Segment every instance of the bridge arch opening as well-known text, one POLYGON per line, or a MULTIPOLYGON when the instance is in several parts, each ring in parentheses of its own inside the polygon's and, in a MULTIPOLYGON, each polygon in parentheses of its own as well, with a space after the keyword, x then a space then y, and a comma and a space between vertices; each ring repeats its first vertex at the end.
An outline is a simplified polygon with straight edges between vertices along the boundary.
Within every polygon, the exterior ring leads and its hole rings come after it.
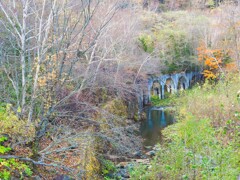
POLYGON ((178 84, 177 89, 179 90, 183 90, 187 89, 187 82, 188 84, 186 77, 182 76, 181 76, 178 81, 178 84))
POLYGON ((161 100, 161 86, 159 82, 159 81, 156 80, 153 82, 151 95, 158 96, 161 100))
POLYGON ((174 82, 172 78, 171 77, 167 79, 165 85, 164 86, 165 98, 169 97, 171 93, 172 95, 174 92, 174 82))
POLYGON ((198 81, 198 76, 196 75, 194 75, 191 80, 190 82, 190 86, 193 87, 198 81))

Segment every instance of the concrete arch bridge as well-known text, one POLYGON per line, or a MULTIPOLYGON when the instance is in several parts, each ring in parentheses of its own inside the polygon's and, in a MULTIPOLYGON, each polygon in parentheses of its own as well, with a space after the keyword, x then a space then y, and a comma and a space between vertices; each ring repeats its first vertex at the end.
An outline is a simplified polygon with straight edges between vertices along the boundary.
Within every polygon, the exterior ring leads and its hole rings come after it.
POLYGON ((157 96, 161 99, 163 99, 165 98, 167 94, 173 94, 178 92, 179 91, 184 90, 189 88, 197 82, 202 79, 202 74, 198 72, 191 72, 187 73, 183 72, 184 73, 170 74, 166 75, 162 75, 158 77, 153 75, 149 75, 148 84, 148 100, 150 103, 150 99, 152 95, 156 95, 157 96))

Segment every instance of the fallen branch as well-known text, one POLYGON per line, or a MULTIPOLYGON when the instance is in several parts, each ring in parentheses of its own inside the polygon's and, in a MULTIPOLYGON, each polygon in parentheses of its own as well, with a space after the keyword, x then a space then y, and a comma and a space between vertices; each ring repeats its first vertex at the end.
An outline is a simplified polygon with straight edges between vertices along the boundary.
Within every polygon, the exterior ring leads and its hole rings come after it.
POLYGON ((18 159, 18 160, 30 162, 34 164, 35 165, 40 165, 50 167, 60 168, 65 170, 67 171, 71 171, 71 169, 65 166, 60 165, 51 163, 49 164, 45 163, 41 161, 36 161, 32 159, 24 157, 17 156, 11 155, 7 155, 3 156, 0 156, 0 159, 18 159))

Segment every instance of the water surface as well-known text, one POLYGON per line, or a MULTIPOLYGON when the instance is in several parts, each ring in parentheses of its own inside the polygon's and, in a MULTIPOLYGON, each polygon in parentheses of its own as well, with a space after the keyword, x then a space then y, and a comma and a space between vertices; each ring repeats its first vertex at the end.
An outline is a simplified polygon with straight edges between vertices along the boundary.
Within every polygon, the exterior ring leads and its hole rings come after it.
POLYGON ((171 111, 166 111, 164 108, 150 107, 146 109, 147 119, 141 123, 140 130, 141 134, 144 139, 143 145, 146 146, 153 146, 158 143, 161 143, 162 139, 162 137, 161 130, 165 128, 165 127, 174 123, 175 121, 173 113, 169 112, 171 111))

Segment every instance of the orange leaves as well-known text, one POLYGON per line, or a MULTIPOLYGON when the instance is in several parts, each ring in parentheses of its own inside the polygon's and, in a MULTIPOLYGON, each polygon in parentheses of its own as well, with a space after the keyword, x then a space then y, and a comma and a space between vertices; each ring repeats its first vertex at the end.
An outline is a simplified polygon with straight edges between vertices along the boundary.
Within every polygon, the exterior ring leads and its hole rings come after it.
POLYGON ((198 54, 198 60, 203 62, 205 67, 205 69, 203 73, 205 78, 209 79, 213 79, 212 80, 217 78, 218 71, 223 68, 227 64, 230 59, 229 55, 229 51, 225 51, 222 49, 211 49, 206 47, 204 43, 201 43, 199 47, 197 48, 198 54))
POLYGON ((209 67, 210 70, 216 69, 222 64, 223 52, 222 50, 217 50, 219 49, 214 50, 208 49, 203 45, 201 45, 198 49, 197 47, 198 53, 198 60, 200 61, 204 61, 204 64, 208 67, 209 67))
POLYGON ((208 68, 209 67, 210 70, 213 70, 219 68, 219 67, 222 63, 222 60, 214 57, 207 57, 205 60, 205 64, 208 68))

